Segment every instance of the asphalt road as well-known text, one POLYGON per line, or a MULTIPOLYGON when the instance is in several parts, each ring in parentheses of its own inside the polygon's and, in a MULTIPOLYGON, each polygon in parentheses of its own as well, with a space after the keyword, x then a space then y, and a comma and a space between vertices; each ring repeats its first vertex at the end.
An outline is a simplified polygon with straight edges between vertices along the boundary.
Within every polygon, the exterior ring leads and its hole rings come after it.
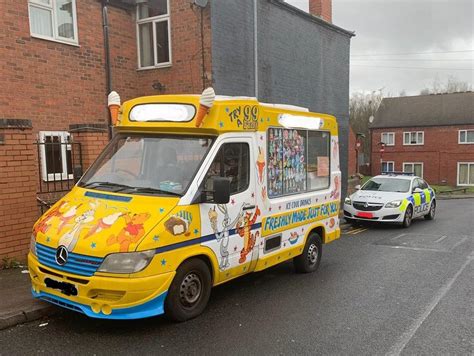
POLYGON ((316 274, 296 275, 290 262, 263 272, 249 275, 214 289, 209 306, 201 317, 181 324, 173 324, 160 317, 145 320, 124 322, 93 320, 72 312, 65 311, 49 319, 47 326, 39 326, 46 321, 38 321, 0 332, 0 355, 41 353, 54 354, 268 354, 380 354, 473 354, 474 336, 473 279, 474 199, 439 201, 437 215, 434 221, 417 220, 408 230, 390 226, 369 226, 356 229, 344 235, 340 240, 325 246, 321 266, 316 274))

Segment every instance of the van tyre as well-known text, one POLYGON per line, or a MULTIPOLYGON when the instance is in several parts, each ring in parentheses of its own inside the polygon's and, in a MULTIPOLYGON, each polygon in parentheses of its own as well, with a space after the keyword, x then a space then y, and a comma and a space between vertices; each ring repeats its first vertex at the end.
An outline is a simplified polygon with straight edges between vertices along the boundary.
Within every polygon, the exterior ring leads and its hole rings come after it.
POLYGON ((406 209, 402 225, 403 228, 407 228, 411 225, 413 217, 413 209, 411 205, 408 205, 406 209))
POLYGON ((322 254, 322 245, 320 236, 316 233, 312 232, 308 238, 302 254, 298 256, 293 259, 294 266, 297 273, 308 273, 316 271, 318 268, 321 260, 322 254))
POLYGON ((433 200, 430 206, 430 209, 428 213, 423 217, 427 220, 433 220, 435 216, 436 210, 436 200, 433 200))
POLYGON ((180 322, 195 318, 203 312, 209 300, 212 286, 212 279, 211 272, 207 264, 202 260, 198 258, 194 258, 183 262, 178 269, 169 290, 164 304, 165 314, 171 320, 180 322))

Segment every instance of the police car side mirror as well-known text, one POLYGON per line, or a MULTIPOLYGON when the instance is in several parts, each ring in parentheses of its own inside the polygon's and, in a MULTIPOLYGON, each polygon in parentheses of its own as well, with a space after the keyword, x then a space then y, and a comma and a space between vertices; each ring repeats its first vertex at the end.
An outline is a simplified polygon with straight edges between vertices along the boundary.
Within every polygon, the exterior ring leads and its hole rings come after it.
POLYGON ((417 187, 413 189, 413 193, 421 193, 422 191, 422 189, 418 187, 417 187))
POLYGON ((361 189, 361 185, 357 185, 354 187, 356 190, 360 190, 361 189))
POLYGON ((230 199, 230 180, 226 178, 220 177, 214 177, 213 180, 213 199, 215 204, 225 204, 229 203, 230 199))

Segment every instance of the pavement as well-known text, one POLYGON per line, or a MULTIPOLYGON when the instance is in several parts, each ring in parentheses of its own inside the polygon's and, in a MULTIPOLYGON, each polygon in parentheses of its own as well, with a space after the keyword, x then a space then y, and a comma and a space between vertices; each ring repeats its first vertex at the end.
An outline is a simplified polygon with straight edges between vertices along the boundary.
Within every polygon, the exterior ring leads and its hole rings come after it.
MULTIPOLYGON (((449 354, 474 354, 473 268, 474 250, 474 199, 439 201, 435 221, 415 220, 409 230, 393 226, 369 224, 354 228, 344 225, 342 238, 324 247, 323 258, 318 273, 302 275, 295 274, 291 263, 285 263, 265 271, 248 275, 213 289, 210 303, 202 316, 184 323, 174 324, 161 317, 132 321, 114 321, 90 319, 80 314, 55 308, 56 314, 0 331, 0 352, 8 355, 37 353, 118 354, 152 353, 169 354, 330 354, 440 355, 449 354)), ((14 281, 20 275, 25 285, 9 295, 20 300, 20 295, 29 296, 27 277, 19 272, 6 271, 14 281)), ((4 296, 4 286, 10 283, 1 271, 0 295, 4 296)))

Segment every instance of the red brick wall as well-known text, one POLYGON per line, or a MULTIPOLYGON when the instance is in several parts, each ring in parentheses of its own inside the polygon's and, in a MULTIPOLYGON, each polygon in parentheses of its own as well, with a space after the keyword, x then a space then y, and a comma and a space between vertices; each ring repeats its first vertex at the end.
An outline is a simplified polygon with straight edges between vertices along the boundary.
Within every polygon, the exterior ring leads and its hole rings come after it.
POLYGON ((77 131, 72 134, 74 142, 81 143, 82 162, 83 172, 85 172, 94 161, 97 157, 102 151, 107 144, 109 140, 107 131, 92 131, 85 129, 82 131, 77 131))
POLYGON ((332 0, 309 0, 309 12, 314 15, 323 18, 325 21, 332 22, 332 0))
POLYGON ((474 162, 474 145, 458 144, 458 131, 464 129, 474 129, 474 125, 463 125, 460 126, 420 127, 402 128, 372 129, 372 146, 371 159, 372 175, 380 174, 381 169, 380 160, 381 156, 379 143, 381 140, 381 132, 395 132, 395 146, 385 146, 385 151, 382 155, 383 161, 394 161, 396 171, 403 171, 403 162, 423 162, 423 176, 429 183, 436 184, 446 183, 453 186, 457 185, 457 162, 474 162), (407 131, 424 131, 424 145, 410 146, 403 146, 403 132, 407 131))
POLYGON ((3 258, 19 260, 24 260, 29 247, 30 238, 33 224, 37 218, 38 210, 36 202, 36 190, 37 184, 36 175, 36 152, 33 144, 34 140, 31 128, 22 129, 16 128, 0 128, 0 135, 2 139, 0 145, 0 190, 1 194, 0 213, 0 268, 3 258))

